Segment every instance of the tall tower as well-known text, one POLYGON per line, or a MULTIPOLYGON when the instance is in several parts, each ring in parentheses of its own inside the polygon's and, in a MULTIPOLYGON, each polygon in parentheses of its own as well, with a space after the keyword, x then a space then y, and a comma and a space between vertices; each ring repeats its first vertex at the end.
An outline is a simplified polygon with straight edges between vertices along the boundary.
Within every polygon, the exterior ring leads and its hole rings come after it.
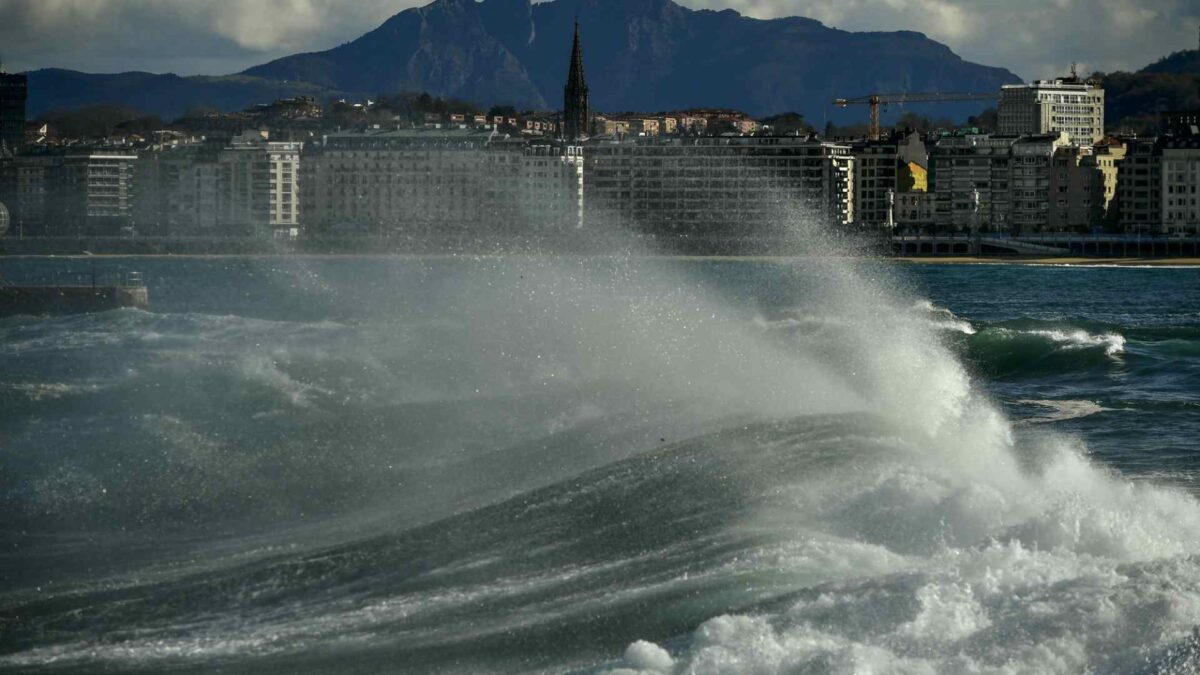
POLYGON ((570 141, 577 141, 588 134, 590 119, 588 93, 588 88, 585 80, 578 19, 576 20, 573 45, 567 81, 564 90, 563 139, 570 141))
POLYGON ((0 63, 0 151, 16 152, 24 144, 24 129, 26 118, 27 76, 23 74, 7 74, 0 63))

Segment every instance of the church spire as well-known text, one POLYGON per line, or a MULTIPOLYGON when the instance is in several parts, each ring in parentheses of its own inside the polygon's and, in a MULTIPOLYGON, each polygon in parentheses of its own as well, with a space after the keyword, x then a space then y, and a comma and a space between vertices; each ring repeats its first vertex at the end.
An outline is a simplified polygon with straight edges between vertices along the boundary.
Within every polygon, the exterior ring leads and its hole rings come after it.
POLYGON ((578 18, 576 19, 573 44, 567 81, 564 90, 563 136, 565 140, 572 141, 578 140, 588 134, 590 120, 588 96, 588 88, 585 80, 578 18))

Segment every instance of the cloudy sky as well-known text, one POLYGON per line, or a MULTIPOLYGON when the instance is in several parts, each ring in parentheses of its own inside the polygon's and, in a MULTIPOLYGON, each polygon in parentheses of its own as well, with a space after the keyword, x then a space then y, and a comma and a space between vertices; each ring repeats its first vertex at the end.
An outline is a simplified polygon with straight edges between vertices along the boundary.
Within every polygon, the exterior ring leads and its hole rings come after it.
MULTIPOLYGON (((226 74, 289 53, 324 49, 355 38, 406 7, 425 4, 425 0, 0 0, 0 55, 7 70, 15 71, 54 66, 97 72, 140 70, 186 74, 226 74)), ((721 9, 732 8, 754 17, 809 16, 846 31, 914 29, 948 45, 967 60, 1005 67, 1028 79, 1062 73, 1076 60, 1082 72, 1137 69, 1175 50, 1196 48, 1200 14, 1200 0, 680 0, 689 7, 721 9)))

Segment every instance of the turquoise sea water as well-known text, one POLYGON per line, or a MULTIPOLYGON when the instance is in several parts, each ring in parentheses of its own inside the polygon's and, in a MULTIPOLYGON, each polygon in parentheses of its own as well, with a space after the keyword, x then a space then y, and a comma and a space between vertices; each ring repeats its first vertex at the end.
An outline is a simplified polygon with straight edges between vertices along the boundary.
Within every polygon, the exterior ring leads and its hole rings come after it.
MULTIPOLYGON (((1200 657, 1193 631, 1200 623, 1200 269, 927 265, 841 260, 686 260, 579 258, 104 258, 100 270, 137 269, 147 278, 153 310, 0 322, 0 672, 596 672, 1194 672, 1200 657)), ((87 266, 93 261, 17 258, 3 263, 7 279, 87 266)))

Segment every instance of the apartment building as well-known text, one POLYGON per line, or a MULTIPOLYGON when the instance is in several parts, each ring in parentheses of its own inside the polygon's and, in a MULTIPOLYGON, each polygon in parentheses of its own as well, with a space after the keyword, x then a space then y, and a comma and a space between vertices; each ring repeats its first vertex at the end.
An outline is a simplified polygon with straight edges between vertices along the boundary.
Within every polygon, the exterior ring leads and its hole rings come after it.
POLYGON ((583 152, 580 146, 547 139, 514 139, 489 131, 425 129, 342 133, 329 136, 305 153, 302 175, 305 225, 318 234, 387 236, 462 233, 491 233, 510 234, 579 228, 582 224, 583 184, 583 152))
POLYGON ((1010 175, 1012 164, 1012 147, 1017 137, 976 134, 942 137, 930 149, 930 188, 933 195, 933 222, 938 230, 948 232, 1008 232, 1010 225, 1010 175))
POLYGON ((271 142, 263 135, 251 132, 235 138, 218 154, 219 174, 218 189, 220 193, 218 221, 228 228, 242 231, 247 234, 284 236, 293 237, 298 235, 300 224, 299 179, 300 154, 303 146, 301 142, 271 142))
POLYGON ((1161 146, 1161 174, 1160 211, 1162 219, 1162 230, 1164 234, 1191 235, 1200 234, 1200 135, 1166 137, 1161 146))
POLYGON ((114 150, 93 150, 61 156, 51 163, 49 172, 45 173, 45 194, 46 234, 53 236, 90 236, 119 234, 131 224, 136 156, 134 153, 114 150))
POLYGON ((853 146, 855 161, 855 212, 858 222, 868 226, 881 227, 893 225, 895 221, 894 212, 896 195, 903 190, 921 189, 917 183, 924 181, 924 167, 928 161, 928 153, 919 133, 913 132, 907 134, 897 133, 886 139, 862 142, 853 146))
POLYGON ((1086 233, 1099 226, 1103 218, 1105 205, 1104 192, 1104 175, 1098 165, 1096 153, 1094 147, 1064 146, 1055 149, 1052 159, 1048 187, 1049 215, 1045 229, 1054 232, 1067 232, 1086 233))
POLYGON ((1117 198, 1120 215, 1120 226, 1127 233, 1161 233, 1163 198, 1161 167, 1161 144, 1157 138, 1138 138, 1127 140, 1125 157, 1118 167, 1117 198))
POLYGON ((808 217, 844 225, 854 221, 854 159, 850 147, 802 137, 728 137, 649 138, 594 142, 586 147, 587 222, 607 223, 649 233, 693 235, 762 235, 786 226, 787 218, 808 217))
POLYGON ((1004 85, 1001 90, 1001 98, 998 108, 999 134, 1012 136, 1066 133, 1073 144, 1090 146, 1100 141, 1104 134, 1104 90, 1099 84, 1072 77, 1038 81, 1028 84, 1004 85))

